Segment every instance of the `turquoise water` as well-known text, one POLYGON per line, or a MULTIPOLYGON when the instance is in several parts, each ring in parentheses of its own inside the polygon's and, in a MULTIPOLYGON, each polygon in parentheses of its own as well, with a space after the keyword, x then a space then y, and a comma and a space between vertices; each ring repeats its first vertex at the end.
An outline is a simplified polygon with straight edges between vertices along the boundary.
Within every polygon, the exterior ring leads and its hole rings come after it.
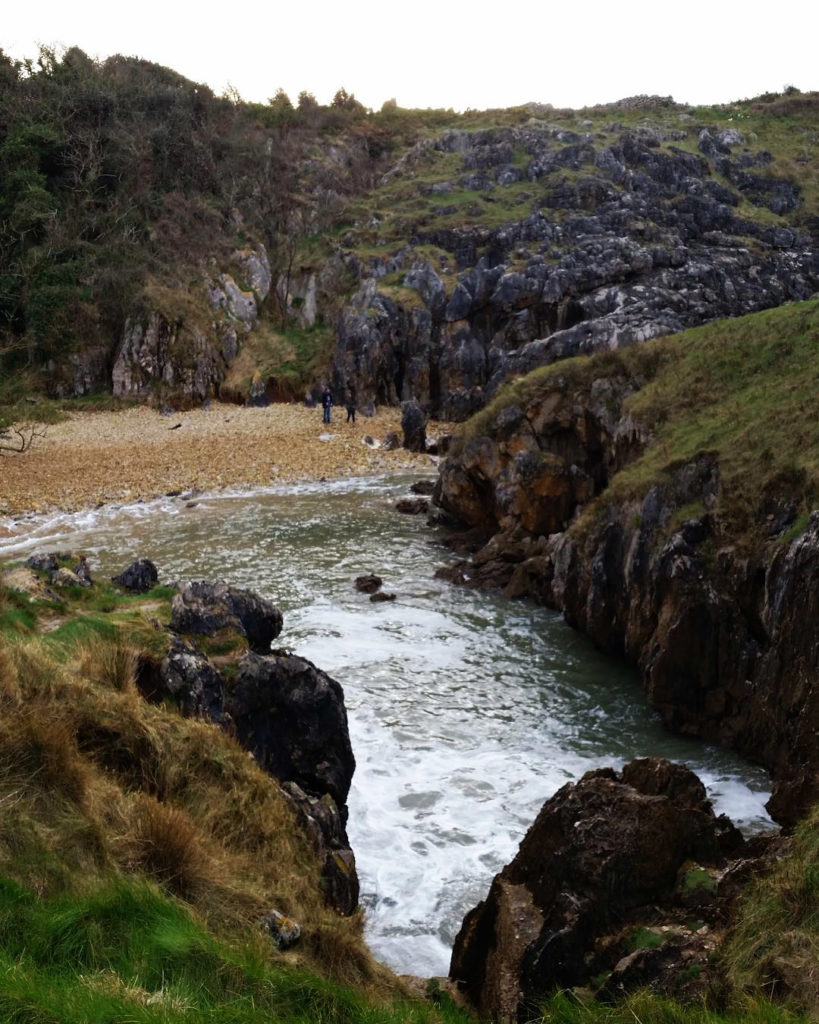
POLYGON ((716 806, 749 831, 771 825, 762 807, 768 794, 767 774, 729 753, 667 734, 646 704, 634 673, 600 655, 549 610, 455 587, 433 578, 434 567, 451 559, 421 518, 399 515, 392 507, 414 478, 390 478, 196 497, 194 508, 181 498, 8 523, 13 536, 0 541, 0 559, 22 556, 34 550, 83 549, 100 575, 113 575, 138 556, 152 558, 162 581, 223 578, 272 598, 284 612, 284 631, 277 642, 310 659, 340 681, 345 691, 357 768, 350 800, 349 834, 357 857, 369 942, 376 955, 399 971, 427 975, 447 973, 450 945, 466 911, 485 895, 492 876, 514 855, 518 842, 546 798, 585 771, 604 764, 618 766, 636 756, 658 754, 688 763, 702 777, 716 806), (381 575, 396 602, 375 604, 354 589, 353 578, 367 571, 381 575))

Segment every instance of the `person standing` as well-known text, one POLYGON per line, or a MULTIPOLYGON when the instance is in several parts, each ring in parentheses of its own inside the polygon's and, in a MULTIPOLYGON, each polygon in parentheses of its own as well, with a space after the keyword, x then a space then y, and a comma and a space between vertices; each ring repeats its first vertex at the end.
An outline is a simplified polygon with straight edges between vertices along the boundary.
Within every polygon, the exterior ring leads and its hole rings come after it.
POLYGON ((350 387, 347 392, 346 410, 347 414, 346 423, 350 422, 355 423, 356 402, 356 397, 354 388, 350 387))
POLYGON ((323 422, 328 425, 331 421, 332 395, 329 385, 326 385, 322 395, 323 422))

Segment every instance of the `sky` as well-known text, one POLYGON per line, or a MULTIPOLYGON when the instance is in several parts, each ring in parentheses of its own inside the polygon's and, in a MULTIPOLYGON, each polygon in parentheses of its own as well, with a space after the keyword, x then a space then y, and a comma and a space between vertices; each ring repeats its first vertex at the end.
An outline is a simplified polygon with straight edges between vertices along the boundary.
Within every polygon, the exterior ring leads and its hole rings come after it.
POLYGON ((36 3, 9 2, 0 22, 0 48, 14 58, 36 57, 39 45, 77 47, 100 60, 115 53, 140 57, 171 68, 220 94, 231 88, 247 100, 264 102, 282 87, 294 101, 304 89, 326 104, 341 86, 372 110, 393 98, 402 107, 472 109, 515 106, 530 102, 577 108, 640 94, 670 95, 683 104, 720 104, 794 86, 804 91, 819 89, 816 41, 819 34, 819 3, 810 0, 789 4, 786 22, 751 0, 690 0, 672 5, 653 0, 502 0, 461 3, 443 0, 287 0, 246 0, 232 5, 204 0, 144 0, 132 6, 97 0, 40 0, 36 3))

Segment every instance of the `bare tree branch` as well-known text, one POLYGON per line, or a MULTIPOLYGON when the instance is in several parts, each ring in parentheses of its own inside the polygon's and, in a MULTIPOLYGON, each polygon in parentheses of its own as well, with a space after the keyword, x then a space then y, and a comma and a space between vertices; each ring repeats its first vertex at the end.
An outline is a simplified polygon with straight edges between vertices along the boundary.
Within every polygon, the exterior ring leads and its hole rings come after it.
POLYGON ((9 453, 20 454, 26 452, 33 446, 35 439, 45 437, 47 428, 43 426, 40 430, 33 424, 24 423, 19 426, 15 425, 0 430, 0 456, 9 453))

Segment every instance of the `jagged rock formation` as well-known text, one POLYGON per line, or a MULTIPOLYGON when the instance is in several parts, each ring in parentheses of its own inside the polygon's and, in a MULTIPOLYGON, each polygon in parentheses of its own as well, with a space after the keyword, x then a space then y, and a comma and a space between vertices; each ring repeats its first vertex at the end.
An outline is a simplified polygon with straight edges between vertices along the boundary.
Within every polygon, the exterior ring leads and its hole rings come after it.
POLYGON ((717 318, 741 314, 809 296, 819 285, 816 239, 807 227, 773 226, 757 210, 787 218, 801 205, 799 188, 794 183, 765 173, 772 154, 758 150, 736 129, 628 127, 613 122, 600 131, 578 133, 533 120, 523 127, 470 132, 450 130, 414 154, 400 173, 406 176, 432 152, 456 156, 460 167, 450 179, 430 184, 427 175, 418 187, 421 195, 476 192, 473 206, 438 207, 438 219, 467 217, 464 227, 417 227, 410 241, 390 257, 352 264, 362 284, 339 319, 335 386, 354 384, 363 404, 417 400, 436 418, 461 420, 482 406, 504 378, 568 356, 625 346, 717 318), (491 206, 524 189, 535 211, 492 227, 491 206), (416 293, 415 303, 379 281, 400 271, 403 289, 416 293), (435 246, 444 253, 437 267, 417 254, 415 246, 435 246))
POLYGON ((715 942, 710 929, 724 919, 736 889, 734 877, 747 871, 745 842, 725 816, 715 817, 702 784, 687 768, 658 759, 640 759, 625 766, 620 774, 608 768, 590 772, 575 784, 566 785, 547 801, 521 843, 516 857, 493 879, 487 898, 467 914, 453 948, 450 975, 483 1019, 523 1022, 536 1017, 540 1001, 555 989, 592 984, 608 995, 645 984, 675 996, 685 993, 685 977, 704 985, 715 942), (635 936, 648 935, 654 949, 634 949, 635 936))
POLYGON ((164 309, 128 319, 113 359, 111 385, 114 396, 129 398, 145 397, 164 390, 189 401, 202 401, 218 391, 228 369, 240 351, 242 340, 256 325, 259 309, 270 292, 271 273, 266 250, 262 244, 253 249, 240 250, 233 254, 233 261, 249 285, 244 291, 229 273, 221 273, 215 282, 203 277, 197 297, 166 296, 164 309), (166 306, 179 306, 183 306, 173 314, 166 306))
POLYGON ((819 725, 819 643, 815 624, 819 589, 819 512, 789 540, 786 534, 797 514, 800 480, 777 477, 760 489, 761 506, 750 510, 756 531, 740 541, 733 527, 721 519, 722 468, 717 452, 703 450, 666 468, 635 491, 611 498, 605 488, 617 470, 637 458, 651 441, 645 426, 635 423, 622 404, 641 383, 620 371, 574 378, 567 371, 527 398, 488 410, 474 437, 443 462, 435 500, 449 516, 472 528, 474 558, 444 570, 444 576, 471 586, 504 587, 509 597, 531 596, 561 610, 569 623, 587 633, 600 648, 637 665, 650 701, 670 729, 732 747, 772 770, 776 786, 768 809, 779 822, 793 824, 819 796, 819 754, 815 739, 819 725), (581 507, 596 509, 575 522, 581 507))
POLYGON ((326 901, 347 916, 357 909, 359 889, 354 857, 345 828, 347 816, 346 802, 355 766, 349 735, 343 690, 337 682, 304 658, 270 650, 271 642, 282 630, 282 615, 278 608, 255 593, 220 582, 200 581, 180 584, 172 602, 170 629, 174 634, 164 658, 141 657, 136 678, 141 695, 154 702, 171 698, 185 715, 205 718, 233 734, 265 770, 280 781, 323 865, 322 880, 326 901), (197 645, 197 638, 216 637, 224 644, 234 639, 233 654, 221 656, 217 665, 197 645))

